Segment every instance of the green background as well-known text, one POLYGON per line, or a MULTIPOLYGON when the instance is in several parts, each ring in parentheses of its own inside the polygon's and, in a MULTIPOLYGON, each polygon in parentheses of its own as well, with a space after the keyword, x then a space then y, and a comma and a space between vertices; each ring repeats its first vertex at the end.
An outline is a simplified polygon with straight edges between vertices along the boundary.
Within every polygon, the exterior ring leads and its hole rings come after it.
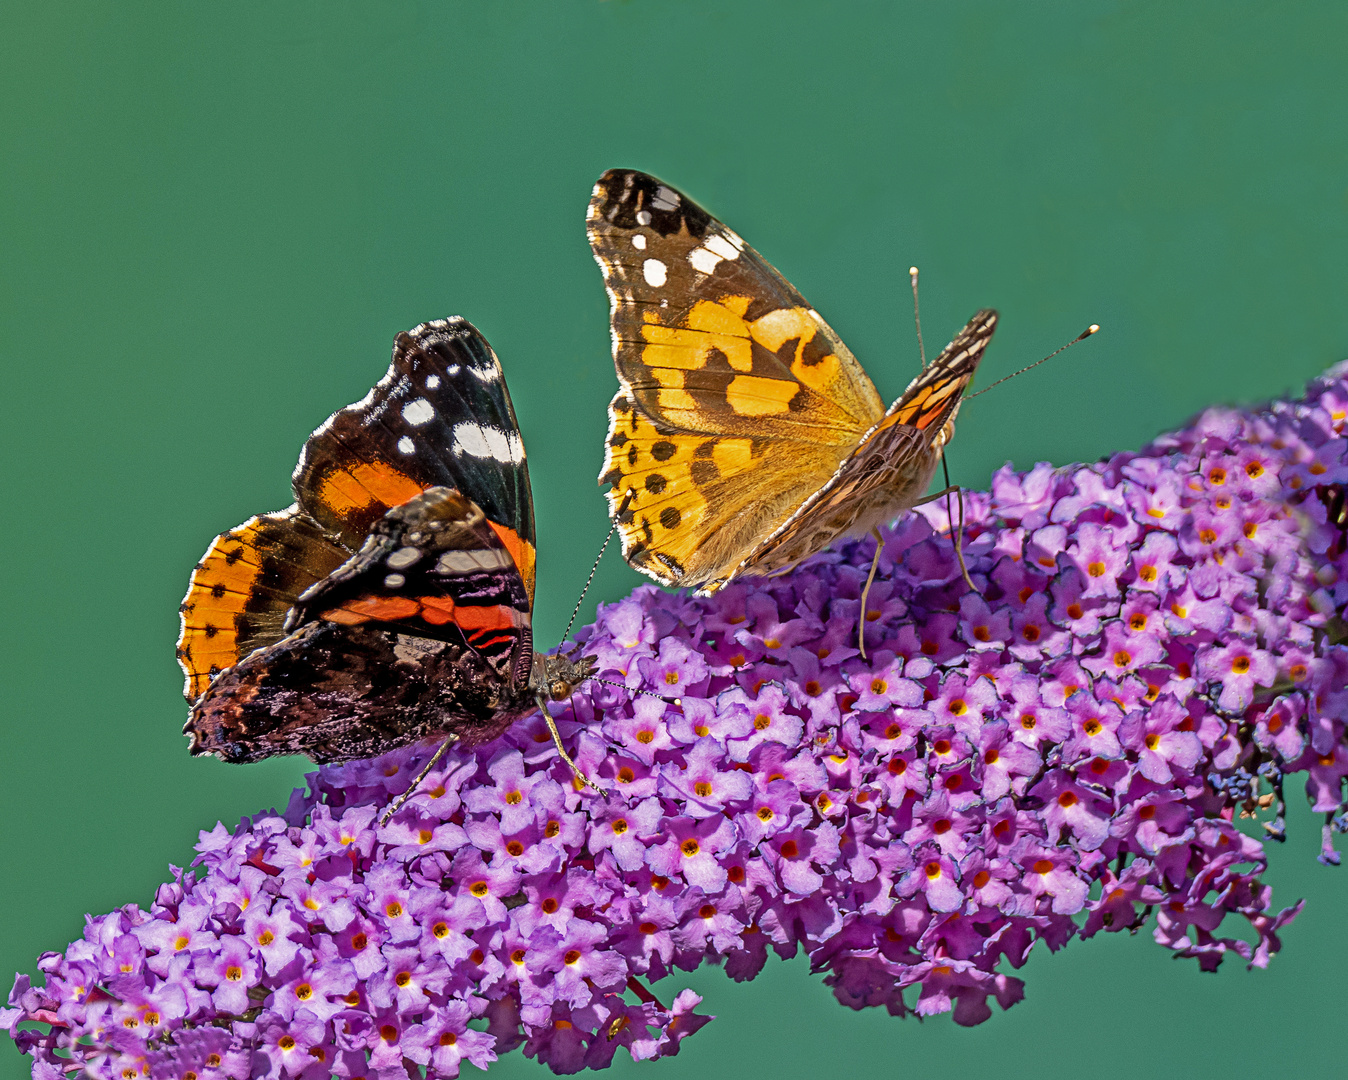
MULTIPOLYGON (((149 899, 169 864, 187 861, 198 828, 283 802, 304 768, 296 759, 238 768, 186 756, 173 639, 188 572, 215 533, 289 501, 288 475, 307 432, 383 374, 395 331, 458 312, 481 327, 503 359, 529 450, 541 535, 538 640, 555 641, 607 525, 596 477, 612 377, 604 291, 584 239, 583 212, 593 180, 612 165, 648 169, 702 201, 782 269, 852 346, 887 398, 916 370, 905 268, 921 266, 926 341, 937 348, 981 305, 1003 312, 982 382, 1034 360, 1096 320, 1100 336, 965 408, 951 458, 956 479, 979 487, 1002 461, 1070 463, 1137 445, 1209 403, 1278 396, 1348 353, 1343 297, 1348 279, 1348 12, 1340 0, 1300 4, 1131 2, 739 3, 567 0, 492 3, 48 3, 0 4, 0 364, 3 368, 0 684, 0 972, 33 971, 36 956, 79 935, 83 913, 149 899)), ((741 987, 710 971, 687 978, 722 1018, 648 1073, 672 1077, 919 1075, 1050 1079, 1116 1071, 1156 1077, 1342 1071, 1342 974, 1348 964, 1343 873, 1316 865, 1317 820, 1295 803, 1290 844, 1272 852, 1275 901, 1310 900, 1269 972, 1201 974, 1141 937, 1084 942, 1028 964, 1028 1001, 974 1030, 843 1010, 797 960, 741 987)), ((589 600, 618 598, 639 579, 611 556, 589 600)), ((500 1077, 541 1073, 516 1053, 495 1068, 500 1077)), ((25 1062, 3 1047, 0 1077, 26 1076, 25 1062)))

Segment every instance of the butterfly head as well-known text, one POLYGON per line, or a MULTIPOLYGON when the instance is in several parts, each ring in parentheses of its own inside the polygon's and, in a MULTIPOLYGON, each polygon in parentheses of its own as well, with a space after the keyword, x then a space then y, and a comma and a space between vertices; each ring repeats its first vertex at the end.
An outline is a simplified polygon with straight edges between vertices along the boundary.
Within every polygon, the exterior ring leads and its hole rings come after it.
POLYGON ((536 659, 534 687, 536 697, 541 708, 547 701, 561 701, 569 698, 577 686, 591 677, 594 671, 594 658, 581 656, 577 661, 562 655, 540 655, 536 659))

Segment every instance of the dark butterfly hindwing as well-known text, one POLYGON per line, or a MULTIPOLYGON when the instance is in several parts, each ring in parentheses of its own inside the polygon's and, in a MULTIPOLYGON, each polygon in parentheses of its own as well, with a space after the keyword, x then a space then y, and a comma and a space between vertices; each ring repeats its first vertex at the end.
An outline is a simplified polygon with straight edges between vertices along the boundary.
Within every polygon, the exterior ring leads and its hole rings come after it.
POLYGON ((230 761, 248 761, 278 753, 304 752, 318 762, 364 757, 439 732, 454 731, 465 745, 493 737, 533 706, 529 683, 533 665, 529 599, 515 563, 477 505, 452 489, 436 487, 389 511, 372 529, 360 552, 304 593, 289 612, 286 638, 255 653, 217 678, 194 709, 185 730, 192 738, 192 753, 214 753, 230 761))

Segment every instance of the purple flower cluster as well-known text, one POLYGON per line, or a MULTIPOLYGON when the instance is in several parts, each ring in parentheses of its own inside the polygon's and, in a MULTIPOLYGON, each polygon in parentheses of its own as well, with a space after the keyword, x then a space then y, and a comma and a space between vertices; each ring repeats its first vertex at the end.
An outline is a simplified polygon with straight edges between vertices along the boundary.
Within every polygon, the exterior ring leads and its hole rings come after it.
POLYGON ((1338 862, 1329 837, 1346 826, 1348 655, 1345 640, 1348 365, 1313 384, 1304 400, 1247 413, 1217 408, 1144 449, 1089 466, 997 473, 990 493, 965 496, 965 555, 977 592, 966 590, 940 506, 906 518, 887 535, 865 616, 867 657, 855 648, 860 596, 873 551, 869 540, 820 556, 793 574, 700 599, 640 588, 579 635, 604 678, 682 699, 681 707, 591 682, 556 716, 581 768, 607 788, 602 796, 578 787, 536 716, 479 752, 452 754, 385 828, 375 816, 414 776, 426 748, 319 771, 283 813, 202 834, 195 872, 177 872, 147 911, 132 905, 89 921, 83 940, 40 959, 45 987, 20 977, 1 1020, 44 1080, 81 1070, 105 1080, 455 1076, 463 1059, 481 1067, 517 1044, 559 1073, 608 1065, 619 1046, 640 1060, 670 1054, 705 1021, 690 990, 662 1005, 647 984, 713 961, 739 981, 754 977, 768 957, 805 951, 842 1003, 978 1022, 1023 996, 1017 969, 1034 946, 1155 924, 1156 941, 1212 970, 1230 952, 1262 968, 1299 906, 1272 913, 1263 846, 1234 823, 1265 812, 1267 834, 1281 839, 1283 776, 1303 771, 1313 810, 1325 813, 1323 862, 1338 862), (1226 916, 1244 916, 1250 938, 1220 936, 1226 916))

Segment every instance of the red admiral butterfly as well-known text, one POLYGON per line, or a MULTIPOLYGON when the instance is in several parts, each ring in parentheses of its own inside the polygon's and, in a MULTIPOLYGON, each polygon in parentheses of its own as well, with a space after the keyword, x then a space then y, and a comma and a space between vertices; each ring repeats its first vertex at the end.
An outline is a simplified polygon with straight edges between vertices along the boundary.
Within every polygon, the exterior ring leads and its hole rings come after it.
POLYGON ((296 504, 278 513, 259 516, 216 538, 194 571, 184 603, 177 655, 186 674, 191 752, 244 763, 279 754, 303 753, 319 763, 369 757, 428 738, 450 738, 469 746, 489 741, 550 700, 564 699, 591 671, 590 661, 534 653, 531 632, 535 561, 533 508, 523 445, 500 365, 487 342, 468 321, 458 317, 420 325, 396 337, 389 372, 362 400, 332 415, 306 442, 292 480, 296 504))

